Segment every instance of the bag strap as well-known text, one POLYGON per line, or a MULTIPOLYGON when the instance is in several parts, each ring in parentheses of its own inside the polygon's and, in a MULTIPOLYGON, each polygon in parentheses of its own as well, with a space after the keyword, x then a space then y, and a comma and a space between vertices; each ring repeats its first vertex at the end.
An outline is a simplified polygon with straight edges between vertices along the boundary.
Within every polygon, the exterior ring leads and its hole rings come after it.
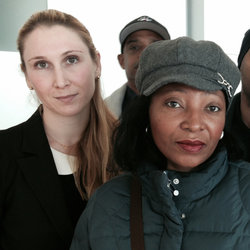
POLYGON ((130 223, 131 243, 131 249, 134 250, 143 250, 145 249, 144 242, 143 221, 142 208, 142 198, 141 185, 139 177, 135 174, 132 179, 131 186, 130 208, 130 223))

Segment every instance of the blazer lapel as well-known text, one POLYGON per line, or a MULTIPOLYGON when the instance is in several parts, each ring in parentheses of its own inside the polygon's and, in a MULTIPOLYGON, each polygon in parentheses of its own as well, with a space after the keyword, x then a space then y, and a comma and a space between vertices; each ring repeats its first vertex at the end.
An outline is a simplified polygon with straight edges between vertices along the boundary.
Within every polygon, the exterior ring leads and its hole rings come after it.
POLYGON ((23 152, 27 155, 19 160, 20 167, 35 196, 36 196, 42 208, 62 238, 68 237, 73 233, 73 229, 65 203, 64 196, 51 151, 44 130, 41 117, 38 111, 25 123, 27 123, 24 130, 23 152))

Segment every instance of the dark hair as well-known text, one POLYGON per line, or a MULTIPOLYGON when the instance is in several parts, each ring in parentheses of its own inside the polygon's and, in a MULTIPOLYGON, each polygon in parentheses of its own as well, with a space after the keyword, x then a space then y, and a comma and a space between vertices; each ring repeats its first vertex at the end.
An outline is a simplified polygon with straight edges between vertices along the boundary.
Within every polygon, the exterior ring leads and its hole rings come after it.
MULTIPOLYGON (((153 140, 149 125, 149 107, 151 100, 151 96, 138 96, 129 104, 122 114, 121 121, 120 125, 116 128, 113 135, 114 151, 114 156, 115 160, 119 166, 123 171, 127 171, 136 172, 140 162, 146 161, 157 165, 162 170, 166 169, 167 160, 165 156, 161 153, 155 144, 153 140)), ((224 131, 224 137, 219 142, 216 148, 215 153, 219 151, 222 147, 226 147, 228 152, 228 156, 230 160, 237 160, 241 153, 241 149, 236 145, 232 136, 228 133, 224 131)))
POLYGON ((142 96, 138 96, 128 105, 122 114, 121 121, 120 125, 116 128, 113 135, 114 149, 114 154, 115 160, 121 169, 124 170, 132 171, 132 172, 136 171, 138 165, 141 161, 148 160, 151 162, 154 162, 163 168, 165 165, 166 160, 162 153, 158 149, 155 144, 152 137, 149 125, 149 116, 148 112, 151 99, 151 97, 142 96))

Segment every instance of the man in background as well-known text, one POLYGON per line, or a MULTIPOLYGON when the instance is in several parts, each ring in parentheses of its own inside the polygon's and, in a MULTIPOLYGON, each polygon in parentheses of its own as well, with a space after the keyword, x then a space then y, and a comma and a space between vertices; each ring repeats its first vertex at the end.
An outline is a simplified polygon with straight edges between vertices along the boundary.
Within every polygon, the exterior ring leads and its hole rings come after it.
POLYGON ((249 51, 250 45, 250 28, 245 34, 241 47, 240 52, 238 58, 238 67, 241 72, 241 77, 242 87, 241 92, 235 95, 232 102, 227 115, 227 121, 225 129, 226 131, 231 133, 235 138, 234 138, 240 147, 243 151, 243 155, 240 157, 247 161, 250 161, 250 49, 249 51))
POLYGON ((113 114, 120 118, 122 113, 126 107, 134 98, 138 93, 138 92, 135 86, 135 77, 138 66, 139 58, 143 50, 150 44, 157 41, 162 40, 169 40, 170 36, 167 29, 161 24, 152 18, 147 16, 142 16, 130 22, 122 29, 119 36, 119 40, 121 45, 121 54, 118 55, 118 59, 120 66, 126 71, 127 82, 109 96, 105 100, 109 108, 113 114))

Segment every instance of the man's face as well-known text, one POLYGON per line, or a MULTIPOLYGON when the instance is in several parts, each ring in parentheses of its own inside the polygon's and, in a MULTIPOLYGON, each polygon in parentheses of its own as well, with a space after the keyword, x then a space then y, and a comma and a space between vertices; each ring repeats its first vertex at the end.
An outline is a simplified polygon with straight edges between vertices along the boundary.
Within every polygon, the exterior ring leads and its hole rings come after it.
POLYGON ((244 57, 240 68, 242 80, 242 90, 246 96, 249 101, 250 101, 250 50, 248 50, 248 51, 244 57))
POLYGON ((139 60, 139 58, 143 50, 150 44, 157 41, 162 40, 163 40, 161 36, 156 33, 149 30, 140 30, 135 32, 134 32, 130 35, 128 37, 125 42, 124 47, 123 54, 118 55, 118 59, 120 64, 123 69, 125 69, 128 82, 128 86, 134 90, 136 93, 135 81, 135 77, 138 66, 139 60))

